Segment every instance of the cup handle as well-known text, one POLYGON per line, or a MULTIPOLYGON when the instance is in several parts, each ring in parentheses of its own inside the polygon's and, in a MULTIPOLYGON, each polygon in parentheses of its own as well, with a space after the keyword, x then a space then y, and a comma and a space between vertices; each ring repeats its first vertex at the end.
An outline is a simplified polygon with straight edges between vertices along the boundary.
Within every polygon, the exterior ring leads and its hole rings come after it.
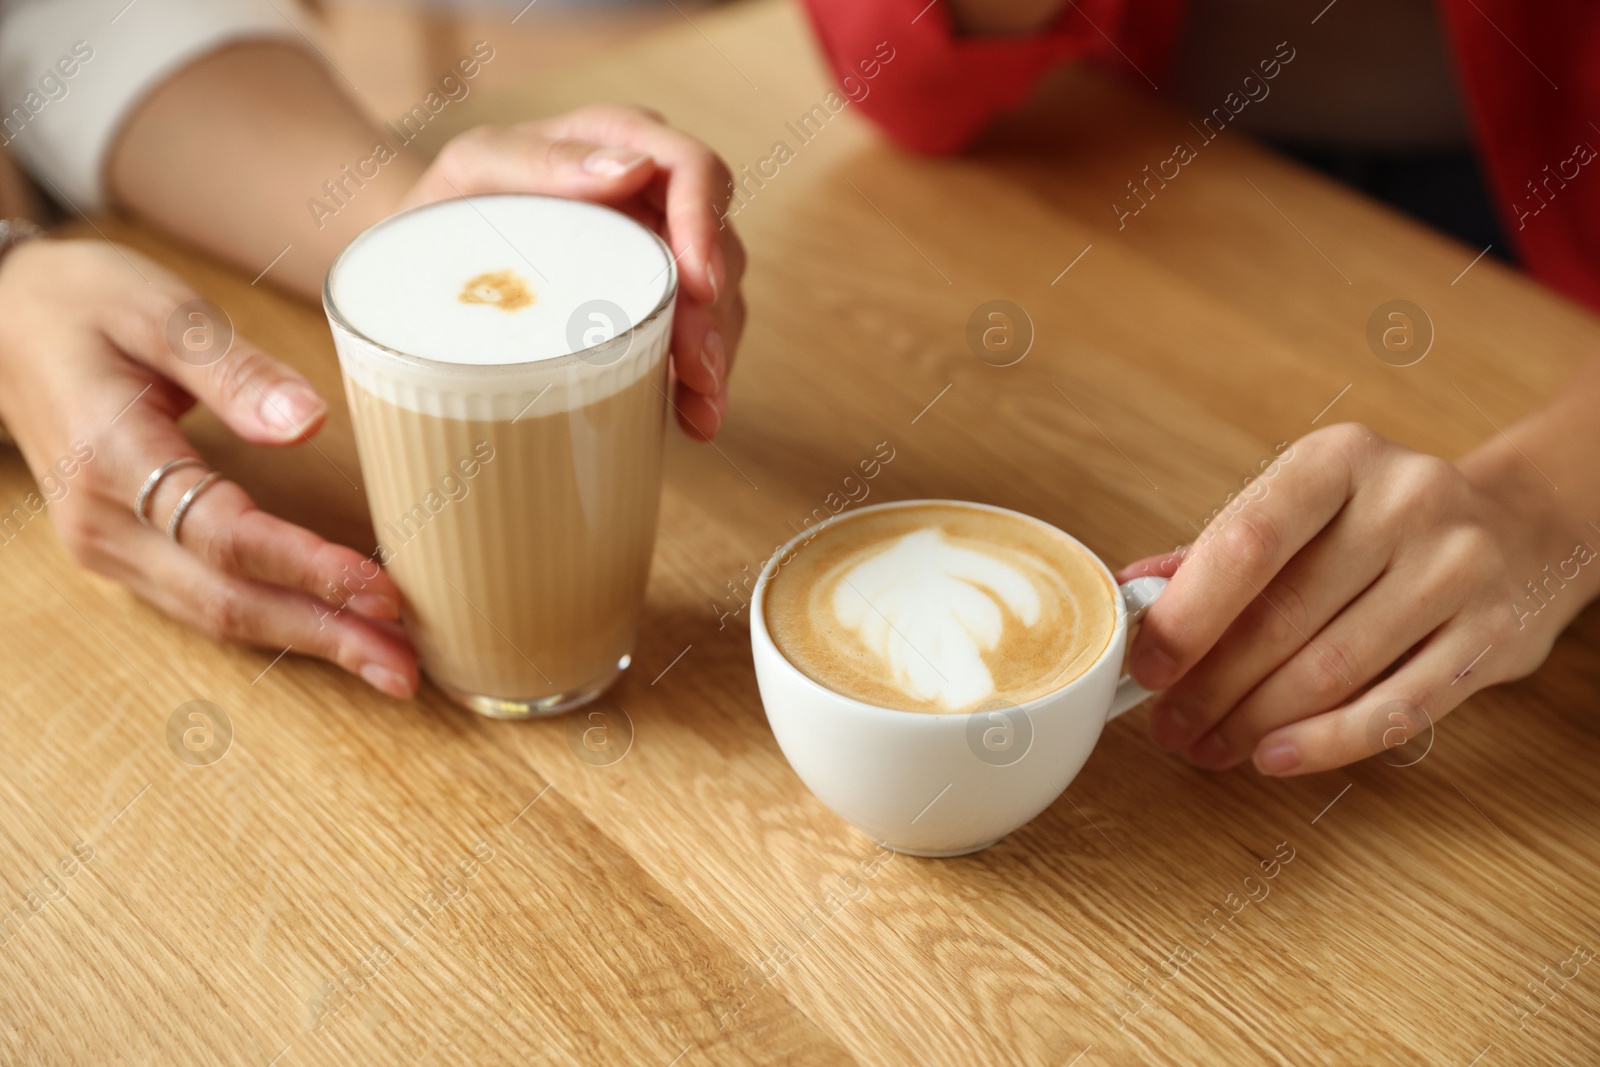
MULTIPOLYGON (((1129 627, 1128 646, 1131 646, 1139 622, 1147 610, 1163 594, 1169 579, 1152 576, 1133 578, 1118 588, 1125 602, 1129 627)), ((1129 710, 1151 696, 1153 692, 1137 684, 1128 673, 1120 678, 1110 709, 1107 714, 1107 721, 1129 710)))

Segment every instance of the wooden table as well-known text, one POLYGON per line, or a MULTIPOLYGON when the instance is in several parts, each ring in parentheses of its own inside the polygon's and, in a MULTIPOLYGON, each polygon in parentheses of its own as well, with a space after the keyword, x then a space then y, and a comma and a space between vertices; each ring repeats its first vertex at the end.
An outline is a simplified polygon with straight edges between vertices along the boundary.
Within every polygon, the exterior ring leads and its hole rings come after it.
MULTIPOLYGON (((318 662, 214 645, 71 564, 42 519, 0 549, 0 906, 27 912, 20 929, 0 927, 0 1062, 171 1063, 948 1063, 953 1064, 1568 1063, 1600 1060, 1600 968, 1556 978, 1576 946, 1599 946, 1598 618, 1585 614, 1534 679, 1480 695, 1440 725, 1426 759, 1283 781, 1198 771, 1152 747, 1140 712, 1115 722, 1069 792, 1034 822, 987 852, 951 861, 887 858, 813 798, 786 765, 762 717, 743 617, 733 592, 880 441, 893 450, 868 499, 932 496, 984 500, 1042 515, 1117 562, 1179 544, 1275 443, 1337 419, 1360 419, 1413 446, 1455 456, 1531 408, 1600 343, 1596 320, 1486 257, 1462 247, 1225 134, 1121 230, 1107 202, 1186 134, 1182 117, 1096 75, 1065 71, 1044 95, 1060 120, 1047 135, 1015 118, 959 160, 914 159, 887 146, 847 108, 802 146, 785 127, 828 92, 797 12, 767 3, 706 16, 591 67, 535 78, 517 98, 480 102, 474 120, 547 112, 599 97, 649 101, 743 166, 767 158, 779 139, 795 151, 735 218, 751 250, 750 319, 726 429, 715 449, 672 440, 658 552, 635 666, 603 705, 613 762, 583 747, 584 717, 516 724, 472 718, 427 689, 414 704, 389 701, 318 662), (1438 331, 1428 358, 1404 369, 1378 361, 1364 340, 1371 311, 1395 297, 1420 303, 1438 331), (1024 306, 1038 335, 1026 360, 1003 369, 978 361, 964 338, 974 308, 999 297, 1024 306), (223 759, 195 767, 174 757, 168 720, 196 698, 224 708, 235 733, 223 759)), ((341 410, 316 445, 274 455, 234 444, 202 417, 191 427, 212 457, 278 511, 359 544, 369 538, 348 423, 341 410)), ((319 309, 283 301, 140 230, 106 229, 174 266, 230 311, 239 330, 300 365, 338 396, 332 349, 319 309)), ((32 488, 20 459, 0 458, 0 501, 32 488)))

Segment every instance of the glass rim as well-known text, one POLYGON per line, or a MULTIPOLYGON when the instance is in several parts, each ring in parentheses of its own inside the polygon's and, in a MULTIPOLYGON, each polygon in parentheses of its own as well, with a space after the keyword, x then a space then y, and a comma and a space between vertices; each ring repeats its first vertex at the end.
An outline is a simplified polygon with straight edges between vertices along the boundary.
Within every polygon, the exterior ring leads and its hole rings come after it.
POLYGON ((533 193, 488 193, 437 200, 396 212, 366 228, 349 241, 330 264, 322 288, 323 309, 332 326, 387 357, 421 368, 452 373, 510 374, 525 373, 535 367, 556 369, 576 363, 594 365, 584 358, 650 326, 675 305, 678 287, 677 261, 661 236, 628 215, 609 206, 571 198, 533 193), (433 359, 397 349, 376 340, 351 324, 334 301, 331 290, 332 278, 356 243, 368 234, 410 215, 456 202, 489 199, 516 199, 558 201, 581 204, 616 215, 649 236, 665 256, 667 280, 662 296, 650 312, 619 334, 596 345, 559 356, 505 363, 460 363, 433 359))

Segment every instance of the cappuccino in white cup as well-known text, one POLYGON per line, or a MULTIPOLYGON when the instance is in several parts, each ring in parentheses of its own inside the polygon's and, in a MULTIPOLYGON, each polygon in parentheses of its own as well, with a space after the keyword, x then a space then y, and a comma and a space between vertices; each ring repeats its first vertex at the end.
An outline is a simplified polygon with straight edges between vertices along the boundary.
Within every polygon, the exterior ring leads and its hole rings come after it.
POLYGON ((1107 721, 1150 695, 1121 672, 1130 629, 1166 582, 1144 577, 1118 587, 1103 562, 1079 542, 1042 521, 1006 509, 956 501, 906 501, 846 512, 806 531, 779 550, 764 568, 752 598, 752 650, 761 697, 780 748, 806 785, 831 809, 884 845, 919 856, 955 856, 985 848, 1025 823, 1056 799, 1082 767, 1107 721))

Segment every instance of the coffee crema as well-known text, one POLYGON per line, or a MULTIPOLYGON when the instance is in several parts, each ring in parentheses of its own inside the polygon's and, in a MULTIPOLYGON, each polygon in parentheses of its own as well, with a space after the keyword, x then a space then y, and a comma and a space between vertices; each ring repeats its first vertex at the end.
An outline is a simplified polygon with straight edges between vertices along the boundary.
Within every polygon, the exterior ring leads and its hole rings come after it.
POLYGON ((828 689, 864 702, 893 709, 933 713, 967 713, 995 700, 1020 705, 1067 685, 1095 663, 1109 643, 1116 624, 1115 591, 1097 561, 1068 537, 1026 517, 975 507, 940 503, 873 510, 838 519, 797 549, 769 580, 764 603, 765 623, 778 650, 800 671, 828 689))

